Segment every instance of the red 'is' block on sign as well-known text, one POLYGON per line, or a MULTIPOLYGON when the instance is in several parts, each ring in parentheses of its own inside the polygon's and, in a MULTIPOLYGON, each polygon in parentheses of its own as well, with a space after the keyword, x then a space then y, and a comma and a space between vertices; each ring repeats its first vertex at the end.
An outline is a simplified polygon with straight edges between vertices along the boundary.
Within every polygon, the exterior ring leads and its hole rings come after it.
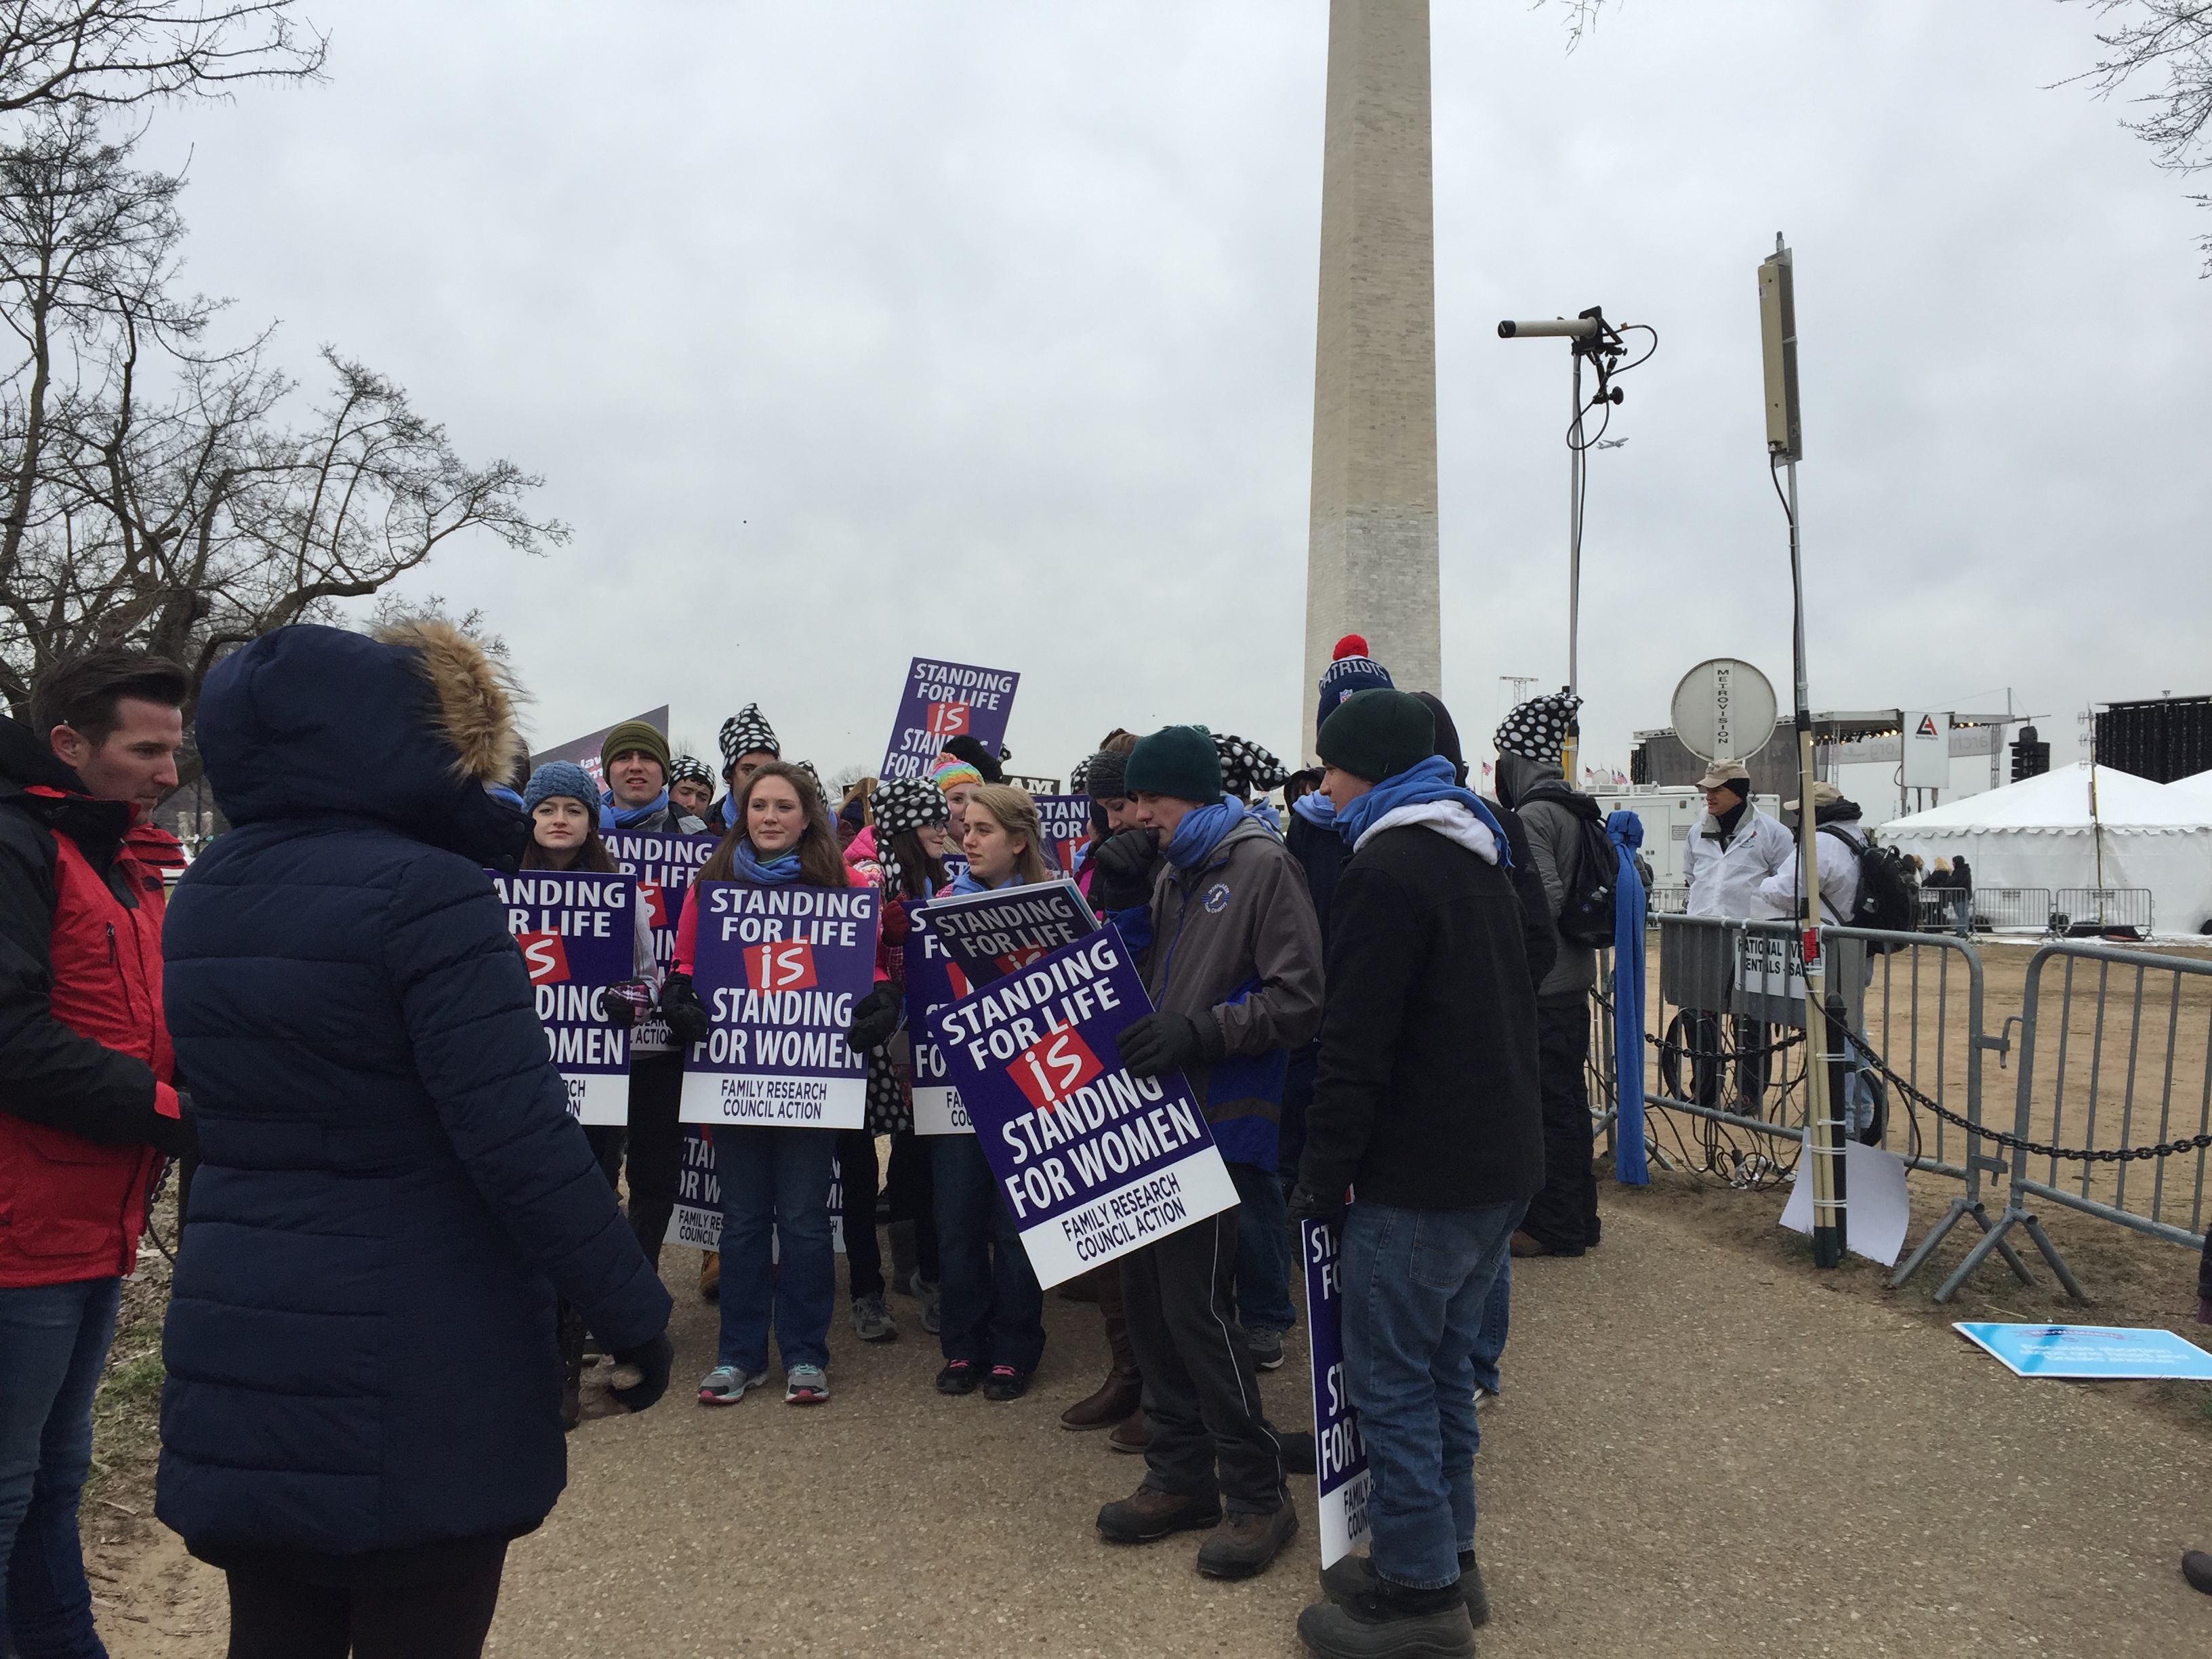
POLYGON ((1103 1074, 1104 1068, 1079 1033, 1069 1029, 1050 1033, 1018 1053, 1006 1070, 1032 1106, 1049 1111, 1071 1093, 1103 1074))
POLYGON ((747 947, 744 952, 747 981, 752 988, 768 993, 812 988, 817 982, 812 944, 806 941, 779 941, 747 947))
POLYGON ((562 936, 553 932, 519 933, 515 940, 523 955, 531 984, 566 983, 571 975, 562 936))

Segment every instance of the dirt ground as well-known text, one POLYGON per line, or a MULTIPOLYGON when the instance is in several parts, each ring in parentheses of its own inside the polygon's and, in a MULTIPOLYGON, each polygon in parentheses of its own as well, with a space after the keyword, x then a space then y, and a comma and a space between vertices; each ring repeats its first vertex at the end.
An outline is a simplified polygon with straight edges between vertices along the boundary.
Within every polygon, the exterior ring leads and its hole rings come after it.
MULTIPOLYGON (((2184 1251, 2062 1214, 2051 1228, 2097 1299, 2087 1310, 2065 1303, 2043 1271, 2032 1290, 1986 1269, 1954 1305, 1936 1309, 1928 1295, 1964 1239, 1900 1292, 1864 1263, 1820 1273, 1801 1241, 1774 1226, 1783 1196, 1663 1172, 1649 1190, 1605 1188, 1606 1244, 1583 1258, 1519 1263, 1504 1402, 1483 1416, 1479 1547, 1498 1611, 1482 1650, 1495 1655, 1932 1656, 1966 1650, 2146 1658, 2212 1651, 2212 1604, 2179 1577, 2179 1552, 2212 1542, 2212 1389, 2017 1382, 1948 1328, 1950 1319, 2053 1316, 2190 1327, 2193 1264, 2184 1251)), ((678 1387, 650 1413, 589 1420, 570 1440, 570 1488, 547 1525, 513 1550, 491 1653, 606 1655, 1295 1654, 1294 1615, 1314 1594, 1318 1560, 1310 1481, 1294 1486, 1304 1528, 1285 1558, 1259 1581, 1224 1586, 1196 1577, 1189 1537, 1131 1551, 1101 1544, 1090 1517, 1140 1478, 1137 1462, 1057 1427, 1057 1412, 1094 1386, 1106 1362, 1095 1309, 1048 1297, 1050 1346, 1031 1395, 1007 1407, 934 1395, 935 1347, 902 1298, 900 1341, 867 1348, 833 1328, 833 1401, 802 1413, 764 1395, 713 1413, 692 1405, 688 1385, 711 1361, 714 1311, 690 1291, 693 1254, 672 1249, 678 1387)), ((103 1409, 101 1454, 112 1463, 86 1511, 104 1634, 117 1659, 199 1659, 224 1650, 222 1583, 152 1522, 143 1417, 103 1409)), ((1272 1416, 1288 1426, 1310 1423, 1301 1333, 1287 1365, 1262 1383, 1272 1416)), ((1915 1176, 1916 1224, 1941 1211, 1951 1183, 1915 1176)))

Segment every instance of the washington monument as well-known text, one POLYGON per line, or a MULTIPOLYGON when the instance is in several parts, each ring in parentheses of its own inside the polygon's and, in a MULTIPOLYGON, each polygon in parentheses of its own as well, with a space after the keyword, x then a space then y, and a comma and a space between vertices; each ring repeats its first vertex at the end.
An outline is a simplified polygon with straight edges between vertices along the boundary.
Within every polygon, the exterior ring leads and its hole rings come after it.
POLYGON ((1340 635, 1359 632, 1402 690, 1440 691, 1440 654, 1429 6, 1426 0, 1332 0, 1330 12, 1304 663, 1304 743, 1311 749, 1317 681, 1340 635))

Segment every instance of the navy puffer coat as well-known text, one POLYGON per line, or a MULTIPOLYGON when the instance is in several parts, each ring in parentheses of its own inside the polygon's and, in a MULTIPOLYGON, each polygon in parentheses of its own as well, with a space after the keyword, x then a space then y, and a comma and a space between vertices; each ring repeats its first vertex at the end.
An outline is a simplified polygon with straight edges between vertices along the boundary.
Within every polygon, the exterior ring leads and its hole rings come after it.
POLYGON ((565 1483, 556 1287, 614 1351, 650 1342, 672 1307, 567 1109, 522 966, 483 865, 522 847, 523 820, 484 793, 481 781, 509 768, 517 746, 503 678, 470 641, 444 625, 416 623, 377 639, 306 624, 271 632, 226 659, 207 679, 196 727, 211 784, 233 825, 191 867, 170 905, 165 936, 167 1017, 198 1115, 201 1152, 166 1329, 158 1515, 199 1554, 278 1550, 347 1556, 525 1533, 543 1522, 565 1483))

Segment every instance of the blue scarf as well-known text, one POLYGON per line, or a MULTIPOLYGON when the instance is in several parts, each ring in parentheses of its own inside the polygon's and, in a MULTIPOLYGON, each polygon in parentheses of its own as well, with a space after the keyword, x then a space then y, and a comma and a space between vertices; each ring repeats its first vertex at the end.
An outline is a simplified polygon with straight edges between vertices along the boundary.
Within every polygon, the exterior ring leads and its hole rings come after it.
POLYGON ((761 886, 775 887, 797 884, 801 877, 800 858, 795 850, 764 862, 758 860, 749 840, 738 839, 733 848, 733 875, 738 880, 761 886))
POLYGON ((1320 829, 1334 829, 1335 825, 1335 808, 1334 803, 1318 789, 1314 789, 1298 797, 1291 806, 1291 811, 1308 823, 1320 829))
MULTIPOLYGON (((953 872, 952 880, 945 893, 953 896, 984 892, 995 890, 976 879, 971 867, 963 864, 953 872)), ((1000 888, 1019 884, 1020 878, 1018 871, 994 885, 1000 888)))
POLYGON ((602 792, 600 799, 599 829, 603 830, 632 828, 643 820, 666 809, 669 799, 668 790, 665 787, 652 801, 635 808, 617 809, 611 789, 602 792))
POLYGON ((1272 824, 1270 817, 1251 812, 1242 802, 1226 797, 1212 805, 1194 808, 1184 815, 1166 848, 1165 858, 1178 869, 1188 870, 1203 864, 1229 832, 1248 816, 1260 816, 1261 822, 1272 824))
POLYGON ((1642 819, 1634 812, 1620 811, 1608 816, 1606 832, 1620 854, 1613 946, 1613 1007, 1617 1089, 1615 1138, 1617 1180, 1626 1184, 1649 1184, 1645 1140, 1644 1064, 1646 960, 1644 945, 1645 896, 1634 858, 1644 837, 1642 819))
POLYGON ((1448 801, 1461 805, 1488 829, 1496 846, 1498 868, 1509 871, 1511 866, 1508 839, 1501 824, 1481 799, 1457 783, 1455 766, 1441 756, 1431 756, 1411 769, 1379 783, 1336 814, 1334 825, 1349 846, 1356 848, 1365 831, 1382 817, 1401 807, 1448 801))

